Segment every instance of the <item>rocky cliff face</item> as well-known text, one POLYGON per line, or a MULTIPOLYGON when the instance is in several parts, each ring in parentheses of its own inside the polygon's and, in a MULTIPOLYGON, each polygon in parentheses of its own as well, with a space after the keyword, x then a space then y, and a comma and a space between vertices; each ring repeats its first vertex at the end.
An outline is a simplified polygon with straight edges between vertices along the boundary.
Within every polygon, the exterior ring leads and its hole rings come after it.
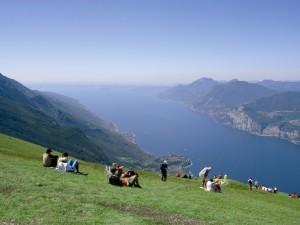
POLYGON ((273 125, 268 125, 264 130, 263 128, 262 135, 267 136, 271 136, 278 137, 280 138, 289 140, 295 143, 299 143, 300 145, 300 133, 298 130, 294 130, 286 131, 281 129, 277 126, 273 125))
POLYGON ((288 140, 294 143, 300 144, 300 134, 299 130, 296 129, 286 130, 277 125, 274 125, 270 124, 265 127, 264 127, 252 118, 244 111, 240 108, 241 109, 236 109, 228 112, 226 113, 227 117, 226 116, 227 120, 225 122, 224 119, 225 117, 221 118, 223 119, 223 123, 232 127, 238 129, 257 135, 264 136, 270 136, 288 140))
MULTIPOLYGON (((288 140, 296 144, 300 144, 300 120, 293 120, 285 121, 284 125, 292 125, 290 126, 282 126, 271 124, 273 123, 267 124, 262 124, 256 120, 252 117, 245 111, 243 106, 239 106, 238 108, 217 110, 206 110, 199 108, 194 107, 190 107, 190 109, 196 112, 201 113, 205 113, 222 124, 241 130, 255 135, 275 137, 283 139, 288 140)), ((273 113, 269 113, 268 116, 272 116, 275 112, 273 113)))
POLYGON ((228 112, 227 115, 229 119, 229 125, 235 128, 252 133, 257 134, 261 134, 262 128, 260 124, 259 124, 254 120, 246 113, 244 111, 237 109, 239 110, 233 110, 228 112))

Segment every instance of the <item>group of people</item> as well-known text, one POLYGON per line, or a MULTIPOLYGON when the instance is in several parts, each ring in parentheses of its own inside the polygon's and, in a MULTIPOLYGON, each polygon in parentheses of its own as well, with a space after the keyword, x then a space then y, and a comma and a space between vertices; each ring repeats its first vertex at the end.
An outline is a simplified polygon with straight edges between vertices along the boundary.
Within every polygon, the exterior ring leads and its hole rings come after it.
POLYGON ((124 186, 133 187, 142 188, 139 183, 138 177, 139 177, 138 173, 133 170, 128 170, 127 172, 123 172, 123 169, 124 167, 116 163, 112 163, 112 166, 106 167, 106 172, 108 175, 108 179, 110 184, 118 186, 124 186))
POLYGON ((46 167, 50 167, 55 168, 59 171, 64 172, 73 172, 78 174, 82 174, 87 175, 85 174, 80 172, 79 169, 79 163, 77 160, 68 158, 68 153, 63 153, 60 157, 56 155, 53 155, 52 152, 53 152, 51 148, 48 148, 44 154, 43 155, 43 166, 46 167))
MULTIPOLYGON (((209 173, 212 169, 212 167, 205 167, 199 172, 199 176, 201 180, 202 178, 202 188, 206 190, 206 191, 215 192, 221 192, 221 186, 223 180, 224 182, 224 179, 222 175, 218 175, 218 176, 215 175, 213 179, 208 179, 208 175, 209 173)), ((160 164, 161 178, 162 181, 166 181, 167 179, 167 175, 168 165, 166 160, 165 160, 160 164)), ((188 174, 184 174, 182 177, 181 175, 178 171, 176 174, 176 177, 179 177, 192 179, 192 175, 190 173, 188 174)), ((225 175, 226 177, 227 179, 227 175, 225 175)))
MULTIPOLYGON (((44 167, 50 167, 62 172, 72 172, 76 174, 87 175, 89 174, 85 173, 80 172, 79 168, 79 164, 78 160, 74 159, 69 159, 68 157, 68 153, 64 153, 63 152, 61 156, 54 155, 52 149, 50 148, 49 147, 43 155, 42 159, 42 163, 44 167)), ((127 172, 123 172, 123 166, 120 165, 116 163, 112 163, 112 166, 107 169, 107 173, 108 171, 110 175, 109 178, 109 183, 113 185, 123 186, 136 187, 141 188, 141 187, 138 180, 138 173, 133 170, 128 170, 127 172)))
MULTIPOLYGON (((128 170, 127 172, 123 172, 124 167, 116 163, 112 163, 112 166, 106 166, 105 170, 108 176, 108 180, 110 184, 119 186, 123 186, 136 187, 141 188, 141 185, 139 183, 139 177, 138 173, 133 170, 128 170)), ((79 164, 78 160, 68 158, 68 153, 64 153, 60 156, 54 155, 52 154, 53 150, 49 147, 43 155, 43 167, 50 167, 54 168, 59 171, 64 172, 74 172, 74 173, 87 175, 79 171, 79 164)), ((211 172, 211 167, 207 167, 204 173, 200 171, 199 176, 202 177, 202 186, 208 191, 212 191, 221 192, 221 186, 217 179, 213 180, 214 179, 207 180, 208 174, 210 170, 211 172)), ((161 180, 165 182, 167 181, 168 165, 167 160, 163 160, 160 166, 161 176, 161 180)), ((191 179, 192 178, 190 174, 189 175, 185 174, 182 178, 187 178, 191 179)))
POLYGON ((216 192, 221 193, 221 186, 227 179, 227 175, 224 175, 224 177, 221 175, 214 175, 213 178, 208 179, 208 176, 211 171, 212 171, 212 167, 205 167, 199 172, 199 176, 202 180, 202 188, 207 191, 212 192, 216 192))
POLYGON ((254 186, 256 190, 261 190, 267 192, 273 193, 277 193, 278 191, 277 187, 274 187, 272 188, 261 185, 258 181, 259 180, 255 180, 255 181, 251 178, 253 177, 250 177, 247 182, 248 182, 248 186, 250 191, 254 190, 253 189, 253 185, 254 186))
MULTIPOLYGON (((139 177, 138 173, 133 170, 128 170, 127 172, 123 172, 124 167, 116 163, 112 163, 112 166, 106 166, 106 171, 109 176, 108 179, 110 184, 119 186, 123 186, 136 187, 141 188, 138 177, 139 177)), ((68 159, 68 153, 63 153, 60 157, 52 154, 52 149, 49 147, 43 155, 43 166, 55 168, 59 171, 64 172, 74 172, 74 173, 87 175, 79 171, 79 162, 74 159, 68 159)), ((212 170, 212 167, 205 167, 199 172, 199 176, 201 180, 203 189, 210 192, 221 192, 221 184, 227 179, 227 175, 221 176, 223 175, 215 175, 212 179, 208 179, 209 172, 212 170)), ((278 191, 277 187, 270 188, 263 186, 256 180, 255 181, 250 177, 248 180, 249 191, 253 191, 253 186, 258 190, 260 190, 268 192, 277 193, 278 191)), ((164 159, 160 165, 161 177, 161 181, 167 181, 168 163, 164 159)), ((298 194, 292 193, 289 197, 295 198, 299 198, 298 194)), ((182 177, 191 179, 191 175, 186 175, 182 177)), ((176 173, 177 178, 182 176, 178 173, 176 173)))

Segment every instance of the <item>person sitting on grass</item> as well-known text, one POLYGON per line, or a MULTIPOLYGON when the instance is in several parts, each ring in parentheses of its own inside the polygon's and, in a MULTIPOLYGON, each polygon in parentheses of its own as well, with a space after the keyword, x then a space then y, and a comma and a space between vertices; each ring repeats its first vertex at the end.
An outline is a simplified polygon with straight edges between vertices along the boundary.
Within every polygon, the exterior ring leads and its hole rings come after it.
POLYGON ((125 173, 123 173, 123 166, 120 165, 116 163, 113 163, 111 169, 111 175, 109 179, 109 183, 113 185, 122 186, 136 187, 141 188, 141 187, 138 180, 138 175, 135 171, 131 170, 130 170, 125 173))
POLYGON ((213 178, 214 183, 218 183, 219 185, 228 184, 228 175, 226 174, 224 174, 224 176, 220 174, 219 175, 215 175, 213 178))
POLYGON ((116 163, 112 163, 112 166, 110 168, 110 173, 109 180, 108 180, 111 185, 122 186, 124 185, 122 183, 120 177, 122 173, 122 168, 124 167, 122 167, 116 163))
POLYGON ((290 193, 289 196, 290 198, 297 199, 300 197, 300 195, 296 194, 298 193, 292 192, 294 193, 290 193))
POLYGON ((58 156, 56 155, 52 155, 52 150, 53 149, 49 148, 45 151, 47 152, 43 154, 43 166, 46 167, 56 167, 57 165, 58 156))
POLYGON ((206 191, 215 192, 219 192, 220 194, 221 190, 221 186, 218 182, 214 182, 213 179, 211 179, 207 181, 206 186, 206 191))
POLYGON ((181 177, 187 179, 189 177, 187 176, 189 175, 185 174, 181 177))
POLYGON ((128 170, 127 172, 122 174, 121 177, 121 179, 122 183, 126 185, 126 186, 135 187, 141 188, 141 187, 138 180, 139 174, 132 170, 128 170))
POLYGON ((77 160, 73 159, 68 159, 68 153, 64 152, 61 157, 58 158, 57 166, 57 170, 64 172, 75 172, 77 174, 88 175, 85 173, 83 173, 79 171, 79 162, 77 160))

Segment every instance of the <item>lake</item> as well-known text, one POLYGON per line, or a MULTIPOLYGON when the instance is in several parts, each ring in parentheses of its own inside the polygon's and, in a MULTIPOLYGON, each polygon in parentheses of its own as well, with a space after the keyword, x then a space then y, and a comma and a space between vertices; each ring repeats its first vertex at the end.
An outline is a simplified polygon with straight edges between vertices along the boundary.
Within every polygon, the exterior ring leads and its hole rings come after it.
POLYGON ((193 163, 192 171, 196 176, 202 167, 209 165, 213 167, 211 175, 228 173, 229 177, 246 183, 249 177, 256 179, 264 185, 270 187, 277 186, 281 191, 290 192, 294 191, 300 192, 299 166, 300 152, 300 146, 279 139, 267 137, 259 137, 234 129, 224 126, 214 121, 207 116, 193 112, 183 105, 170 101, 163 100, 157 97, 157 93, 165 89, 164 87, 96 86, 46 86, 30 86, 37 89, 57 92, 77 99, 89 109, 105 120, 112 121, 123 131, 129 131, 136 134, 136 141, 143 149, 156 155, 165 155, 171 153, 183 155, 191 159, 193 163))

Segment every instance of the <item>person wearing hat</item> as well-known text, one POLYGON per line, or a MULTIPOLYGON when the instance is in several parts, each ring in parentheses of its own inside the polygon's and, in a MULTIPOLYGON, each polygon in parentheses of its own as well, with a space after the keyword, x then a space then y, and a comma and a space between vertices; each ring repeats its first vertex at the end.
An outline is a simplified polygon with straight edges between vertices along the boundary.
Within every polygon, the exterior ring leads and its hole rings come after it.
POLYGON ((49 148, 45 151, 47 152, 43 154, 43 166, 46 167, 56 167, 57 165, 58 156, 54 155, 52 155, 52 150, 53 149, 49 148))
POLYGON ((166 160, 165 160, 161 163, 160 167, 161 173, 161 180, 163 181, 167 181, 167 173, 168 165, 166 160))

